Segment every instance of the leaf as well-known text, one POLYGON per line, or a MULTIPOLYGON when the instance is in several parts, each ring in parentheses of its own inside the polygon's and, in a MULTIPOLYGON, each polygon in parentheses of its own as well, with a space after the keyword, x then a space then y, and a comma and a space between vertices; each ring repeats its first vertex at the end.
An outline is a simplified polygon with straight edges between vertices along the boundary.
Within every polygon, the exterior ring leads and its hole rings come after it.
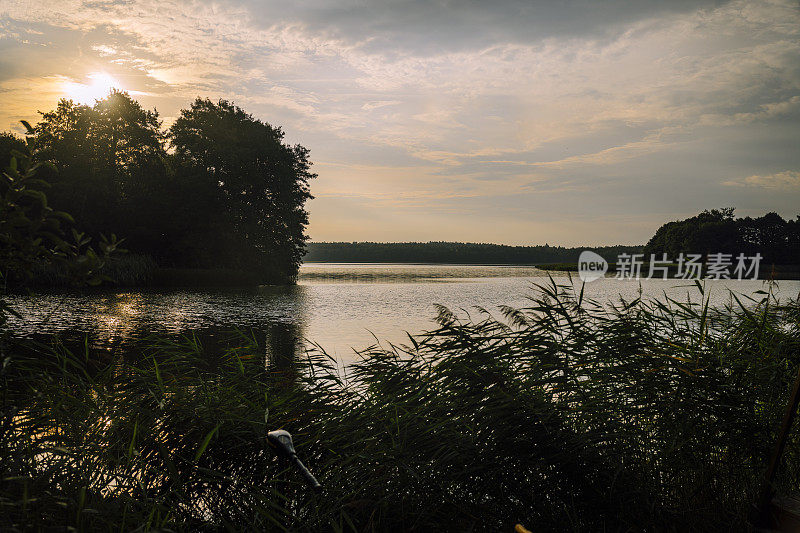
POLYGON ((209 444, 211 440, 214 435, 218 430, 221 424, 217 424, 217 426, 206 435, 196 453, 194 458, 194 462, 197 462, 204 452, 209 444))
POLYGON ((46 195, 42 192, 37 190, 31 189, 26 189, 21 192, 22 196, 30 197, 36 199, 43 208, 47 208, 47 199, 46 195))
POLYGON ((72 224, 76 223, 75 222, 74 218, 68 213, 61 211, 54 211, 51 215, 55 217, 63 220, 72 224))
POLYGON ((128 448, 127 455, 130 460, 134 451, 135 443, 138 431, 138 422, 139 420, 137 415, 134 426, 130 443, 128 448))
POLYGON ((53 186, 50 183, 46 181, 41 179, 31 178, 32 179, 27 179, 25 182, 27 186, 37 186, 41 188, 49 188, 53 186))

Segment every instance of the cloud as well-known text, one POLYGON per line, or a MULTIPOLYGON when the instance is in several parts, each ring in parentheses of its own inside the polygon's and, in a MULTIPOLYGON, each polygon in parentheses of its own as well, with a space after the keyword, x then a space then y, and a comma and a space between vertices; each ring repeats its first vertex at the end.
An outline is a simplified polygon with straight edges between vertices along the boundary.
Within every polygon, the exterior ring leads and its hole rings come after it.
POLYGON ((365 103, 361 108, 362 109, 368 111, 385 107, 390 106, 395 106, 403 103, 402 101, 396 100, 385 100, 381 101, 373 101, 365 103))
POLYGON ((800 171, 786 171, 765 175, 752 175, 739 180, 732 180, 723 182, 724 185, 738 187, 753 187, 771 190, 788 191, 800 191, 800 171))
POLYGON ((347 0, 336 2, 319 0, 293 4, 284 2, 277 10, 274 2, 248 2, 254 24, 260 27, 273 27, 276 23, 294 24, 304 28, 307 33, 341 41, 368 53, 397 55, 428 56, 435 54, 484 49, 499 42, 530 44, 552 37, 566 38, 607 37, 623 30, 626 25, 648 18, 660 17, 714 7, 718 2, 675 0, 666 3, 655 0, 626 1, 610 0, 600 3, 581 0, 570 0, 556 3, 543 0, 496 0, 490 3, 477 0, 466 0, 458 2, 419 0, 391 0, 380 2, 365 2, 361 0, 347 0))

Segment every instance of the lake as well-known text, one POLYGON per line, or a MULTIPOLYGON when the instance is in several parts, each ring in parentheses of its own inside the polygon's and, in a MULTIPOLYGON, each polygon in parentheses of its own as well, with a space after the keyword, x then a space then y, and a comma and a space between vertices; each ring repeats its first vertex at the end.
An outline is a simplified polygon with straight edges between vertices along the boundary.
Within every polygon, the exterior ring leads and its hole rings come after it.
MULTIPOLYGON (((10 296, 10 303, 23 317, 8 324, 19 334, 30 336, 58 332, 66 336, 86 333, 93 344, 100 346, 133 341, 153 332, 180 333, 189 330, 215 331, 233 325, 255 329, 268 337, 269 341, 300 349, 309 342, 317 343, 344 362, 354 357, 353 348, 364 348, 376 342, 407 342, 405 332, 418 333, 435 328, 436 303, 462 313, 475 313, 476 305, 499 315, 498 306, 524 307, 536 284, 548 283, 548 272, 525 266, 358 264, 308 263, 301 267, 298 285, 289 287, 263 287, 245 290, 106 290, 77 293, 42 293, 10 296)), ((636 298, 641 290, 644 298, 663 298, 664 294, 674 298, 699 300, 699 292, 692 282, 680 280, 648 280, 634 281, 605 278, 586 284, 585 294, 602 302, 636 298)), ((730 302, 729 289, 746 296, 767 288, 766 282, 754 280, 704 280, 713 304, 721 305, 730 302)), ((779 299, 798 298, 800 281, 781 281, 772 289, 779 299)), ((552 276, 560 283, 570 283, 566 273, 553 271, 552 276)), ((573 282, 578 287, 581 281, 574 277, 573 282)))

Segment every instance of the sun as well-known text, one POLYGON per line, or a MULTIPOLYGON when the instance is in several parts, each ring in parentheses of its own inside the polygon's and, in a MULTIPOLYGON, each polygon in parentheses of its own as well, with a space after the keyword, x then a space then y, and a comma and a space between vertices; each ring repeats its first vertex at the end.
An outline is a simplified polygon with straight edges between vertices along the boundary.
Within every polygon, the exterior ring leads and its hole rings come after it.
POLYGON ((89 105, 93 105, 95 101, 104 98, 109 95, 112 89, 122 90, 121 84, 114 78, 110 75, 104 72, 96 72, 88 75, 89 83, 86 84, 72 81, 65 82, 64 87, 68 98, 77 103, 89 105))

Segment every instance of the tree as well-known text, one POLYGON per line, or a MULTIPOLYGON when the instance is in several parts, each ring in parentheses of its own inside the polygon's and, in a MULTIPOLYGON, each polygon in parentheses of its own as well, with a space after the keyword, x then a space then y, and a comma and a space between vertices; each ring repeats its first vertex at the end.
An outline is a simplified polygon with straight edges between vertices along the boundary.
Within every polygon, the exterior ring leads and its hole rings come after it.
POLYGON ((645 255, 666 253, 673 260, 681 253, 693 253, 706 254, 713 253, 744 254, 750 257, 760 253, 766 263, 781 264, 796 264, 800 259, 800 248, 797 235, 797 222, 784 220, 781 216, 773 212, 755 219, 748 217, 735 219, 733 208, 707 210, 689 219, 667 223, 661 226, 647 244, 644 250, 645 255))
POLYGON ((61 100, 55 110, 44 114, 34 130, 34 148, 37 159, 55 162, 61 172, 48 176, 54 185, 49 197, 53 204, 74 214, 89 234, 114 233, 126 235, 129 245, 138 251, 159 255, 165 245, 161 229, 163 216, 168 212, 165 183, 168 178, 167 154, 157 112, 145 110, 125 92, 113 91, 108 97, 97 101, 94 106, 78 105, 69 100, 61 100))
POLYGON ((305 247, 308 215, 303 205, 311 197, 308 182, 316 176, 310 172, 309 151, 300 145, 290 146, 284 143, 282 130, 256 119, 225 99, 216 103, 198 98, 189 108, 184 110, 169 131, 171 143, 175 150, 176 181, 183 190, 183 197, 192 197, 192 207, 207 217, 205 231, 213 237, 206 247, 226 248, 229 267, 267 269, 284 273, 289 278, 295 278, 305 247), (218 205, 216 210, 208 210, 209 205, 218 205))
POLYGON ((11 159, 13 152, 20 153, 24 153, 27 148, 25 141, 12 133, 6 132, 0 132, 0 165, 6 165, 11 159))
MULTIPOLYGON (((56 264, 67 268, 76 284, 96 284, 106 279, 99 273, 107 258, 117 250, 116 237, 112 235, 110 240, 102 239, 96 246, 91 244, 91 239, 73 228, 74 220, 68 213, 54 210, 49 204, 45 191, 50 185, 36 174, 43 168, 55 169, 45 164, 33 162, 28 149, 33 143, 29 137, 27 145, 10 150, 8 165, 0 178, 0 327, 4 324, 9 313, 13 313, 3 298, 7 281, 25 279, 33 265, 56 264)), ((23 122, 30 134, 34 132, 27 122, 23 122)))
MULTIPOLYGON (((54 207, 74 214, 88 234, 95 236, 113 233, 125 236, 129 250, 152 256, 159 265, 169 267, 233 268, 246 271, 266 283, 294 281, 305 246, 308 216, 303 205, 311 197, 307 183, 313 178, 306 148, 284 144, 282 131, 258 120, 232 104, 199 99, 186 109, 168 132, 164 132, 157 112, 145 110, 125 92, 115 91, 90 107, 62 99, 54 110, 43 114, 33 134, 34 156, 40 161, 53 161, 61 171, 43 176, 54 185, 48 195, 54 207), (175 153, 167 153, 167 138, 171 143, 175 153)), ((0 150, 17 142, 12 136, 0 138, 0 150)))

